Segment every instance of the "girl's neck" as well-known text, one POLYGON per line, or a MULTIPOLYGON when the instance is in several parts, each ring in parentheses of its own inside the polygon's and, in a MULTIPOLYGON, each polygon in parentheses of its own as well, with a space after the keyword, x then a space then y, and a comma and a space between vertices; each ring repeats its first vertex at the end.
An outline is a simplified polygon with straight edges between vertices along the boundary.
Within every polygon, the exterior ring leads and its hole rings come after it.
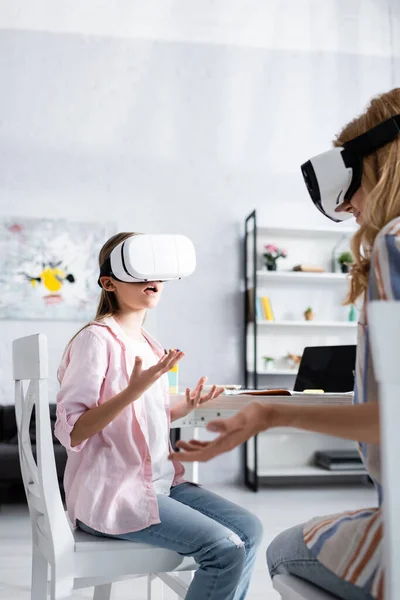
POLYGON ((146 312, 145 310, 141 310, 137 311, 122 312, 119 314, 114 316, 114 318, 120 326, 124 332, 129 338, 140 342, 143 338, 142 333, 142 326, 143 322, 146 312))

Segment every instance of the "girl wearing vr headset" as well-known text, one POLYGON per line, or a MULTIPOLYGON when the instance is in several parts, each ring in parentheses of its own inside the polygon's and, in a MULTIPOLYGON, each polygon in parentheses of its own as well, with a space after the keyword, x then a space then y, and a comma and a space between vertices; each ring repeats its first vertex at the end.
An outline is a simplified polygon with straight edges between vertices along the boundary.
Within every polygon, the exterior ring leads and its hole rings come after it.
POLYGON ((373 99, 365 112, 346 126, 334 142, 334 149, 313 158, 302 166, 303 175, 313 201, 317 208, 331 220, 338 221, 354 216, 360 227, 354 236, 352 246, 355 259, 347 303, 353 303, 361 297, 363 301, 358 331, 356 378, 353 406, 300 406, 251 404, 231 419, 210 422, 208 429, 221 433, 215 441, 202 444, 179 442, 182 452, 171 455, 185 461, 204 461, 232 449, 259 432, 275 427, 289 426, 358 441, 361 455, 378 492, 378 507, 315 519, 279 534, 267 550, 267 560, 271 575, 289 573, 310 581, 344 600, 384 600, 383 547, 382 494, 380 460, 379 397, 368 340, 367 305, 369 300, 400 300, 400 87, 373 99))
POLYGON ((187 600, 243 600, 246 596, 256 555, 262 536, 262 526, 258 518, 242 508, 202 488, 184 481, 184 467, 176 460, 167 459, 171 449, 169 439, 170 422, 188 415, 196 406, 220 395, 224 391, 213 386, 209 394, 202 394, 206 378, 202 377, 194 390, 187 389, 185 401, 170 408, 167 372, 183 358, 183 352, 174 350, 167 353, 142 327, 146 311, 157 306, 164 285, 159 279, 174 279, 190 274, 194 269, 194 252, 189 241, 182 236, 150 236, 122 233, 113 237, 104 246, 99 254, 101 296, 95 320, 78 332, 67 347, 59 369, 60 389, 57 400, 57 418, 55 433, 68 452, 64 482, 68 512, 72 522, 88 533, 155 545, 194 558, 199 567, 186 595, 187 600), (154 279, 148 278, 155 255, 162 268, 154 279))

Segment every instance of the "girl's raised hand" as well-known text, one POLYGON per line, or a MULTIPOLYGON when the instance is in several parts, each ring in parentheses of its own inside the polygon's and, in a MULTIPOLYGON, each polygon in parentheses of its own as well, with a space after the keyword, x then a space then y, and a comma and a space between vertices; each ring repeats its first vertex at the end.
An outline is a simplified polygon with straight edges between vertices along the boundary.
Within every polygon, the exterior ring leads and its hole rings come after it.
POLYGON ((168 372, 172 368, 183 358, 184 353, 176 350, 172 350, 167 353, 153 366, 148 369, 143 370, 142 366, 143 362, 141 358, 137 356, 135 359, 135 364, 130 379, 128 387, 131 391, 135 399, 140 396, 164 374, 168 372))

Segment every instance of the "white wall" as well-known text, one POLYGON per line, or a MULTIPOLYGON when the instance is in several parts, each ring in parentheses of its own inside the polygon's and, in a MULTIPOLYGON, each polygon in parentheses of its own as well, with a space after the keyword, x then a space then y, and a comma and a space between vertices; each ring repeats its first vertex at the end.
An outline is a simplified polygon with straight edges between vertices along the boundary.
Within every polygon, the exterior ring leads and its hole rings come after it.
MULTIPOLYGON (((270 222, 293 225, 326 224, 310 204, 299 174, 299 164, 311 154, 324 150, 341 125, 360 111, 371 95, 389 89, 399 78, 398 16, 392 3, 368 0, 280 0, 225 1, 198 0, 85 2, 84 7, 71 2, 2 0, 0 8, 0 214, 118 222, 120 229, 185 233, 193 239, 198 251, 198 270, 192 278, 168 285, 157 315, 158 335, 163 344, 183 348, 188 355, 181 368, 183 385, 193 384, 200 375, 208 374, 213 382, 241 382, 242 310, 240 291, 241 256, 240 242, 243 217, 257 207, 270 222)), ((4 322, 0 322, 0 402, 12 402, 10 343, 12 338, 39 330, 49 334, 53 377, 64 344, 81 323, 4 322)))

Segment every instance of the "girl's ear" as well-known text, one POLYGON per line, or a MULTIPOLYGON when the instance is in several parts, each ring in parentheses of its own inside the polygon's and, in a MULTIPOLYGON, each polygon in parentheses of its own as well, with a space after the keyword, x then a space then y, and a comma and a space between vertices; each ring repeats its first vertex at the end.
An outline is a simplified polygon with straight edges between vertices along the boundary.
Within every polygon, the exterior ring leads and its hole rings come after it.
POLYGON ((102 277, 100 280, 101 283, 104 290, 110 292, 114 292, 116 291, 116 287, 111 278, 109 277, 102 277))

